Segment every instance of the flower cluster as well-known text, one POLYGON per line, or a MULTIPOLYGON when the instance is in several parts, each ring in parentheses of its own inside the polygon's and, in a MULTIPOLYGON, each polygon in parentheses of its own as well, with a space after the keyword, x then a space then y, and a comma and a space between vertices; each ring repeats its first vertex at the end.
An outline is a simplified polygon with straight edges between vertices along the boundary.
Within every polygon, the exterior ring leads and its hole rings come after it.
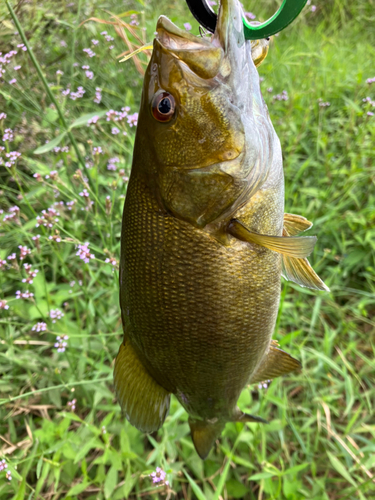
POLYGON ((371 77, 373 78, 368 78, 366 81, 367 84, 370 84, 375 83, 375 77, 371 77))
POLYGON ((0 472, 7 468, 8 466, 5 459, 2 459, 0 462, 0 472))
POLYGON ((76 254, 78 256, 86 263, 88 263, 90 260, 95 258, 95 255, 91 253, 89 248, 89 244, 87 241, 86 243, 82 245, 78 245, 78 250, 76 254))
POLYGON ((330 102, 325 102, 320 98, 318 99, 319 107, 328 107, 330 106, 330 102))
POLYGON ((20 249, 20 260, 24 260, 28 254, 29 255, 31 252, 32 251, 25 246, 20 245, 18 248, 20 249))
POLYGON ((62 336, 63 337, 58 336, 56 337, 56 341, 54 345, 54 347, 58 350, 56 351, 60 353, 65 352, 67 345, 67 341, 69 337, 66 335, 62 336))
POLYGON ((100 103, 102 98, 102 93, 101 95, 102 89, 100 87, 96 87, 95 96, 94 102, 98 104, 100 103))
POLYGON ((39 271, 40 270, 34 269, 36 270, 32 270, 32 265, 30 264, 25 263, 24 266, 27 276, 26 278, 22 279, 22 282, 30 284, 32 284, 34 279, 39 271))
POLYGON ((18 206, 14 206, 9 209, 9 213, 4 215, 3 220, 3 222, 7 222, 8 220, 12 220, 17 221, 18 219, 18 215, 20 210, 18 206))
MULTIPOLYGON (((6 160, 5 162, 0 156, 0 165, 4 164, 5 167, 9 168, 13 166, 21 155, 21 153, 17 151, 9 151, 11 152, 5 154, 6 160)), ((9 130, 11 129, 6 129, 9 130)), ((3 149, 2 147, 1 150, 3 149)))
POLYGON ((70 92, 70 99, 75 100, 79 98, 82 98, 85 93, 86 92, 82 86, 79 86, 76 92, 70 92))
POLYGON ((37 222, 36 227, 38 227, 42 225, 48 228, 52 228, 54 224, 58 222, 59 221, 58 217, 60 216, 60 213, 50 206, 47 210, 42 210, 42 214, 41 216, 37 216, 37 222))
POLYGON ((6 300, 1 300, 0 298, 0 309, 5 309, 5 310, 9 309, 9 305, 8 307, 7 302, 6 300))
POLYGON ((64 315, 59 309, 51 309, 50 312, 50 318, 52 319, 52 323, 56 323, 56 320, 60 320, 64 315))
POLYGON ((253 20, 256 18, 256 14, 255 16, 252 12, 245 12, 245 15, 248 19, 253 20))
MULTIPOLYGON (((138 26, 139 25, 138 18, 137 14, 133 14, 129 17, 131 18, 130 25, 134 26, 138 26)), ((187 29, 186 27, 185 29, 187 29)), ((191 27, 190 28, 191 30, 191 27)))
POLYGON ((88 120, 87 124, 88 126, 91 125, 95 125, 99 119, 99 116, 97 115, 93 116, 92 118, 88 120))
POLYGON ((276 101, 283 101, 281 100, 287 101, 289 98, 288 94, 286 90, 283 90, 281 94, 277 94, 272 97, 272 102, 276 101))
POLYGON ((8 128, 4 130, 4 134, 2 139, 4 142, 6 141, 10 142, 13 141, 14 137, 13 130, 9 128, 8 128))
POLYGON ((84 48, 83 51, 84 52, 91 58, 95 56, 97 54, 94 52, 89 48, 84 48))
POLYGON ((166 476, 166 472, 164 471, 159 467, 157 467, 155 472, 152 472, 150 475, 154 484, 159 483, 161 483, 158 485, 169 485, 169 482, 165 480, 166 476))
POLYGON ((70 406, 71 411, 75 411, 76 405, 76 399, 72 399, 74 400, 68 402, 67 405, 69 408, 70 406))
POLYGON ((138 118, 138 114, 136 111, 134 114, 130 115, 127 117, 127 121, 130 127, 137 126, 138 118))
POLYGON ((42 332, 47 330, 47 324, 44 322, 39 322, 32 327, 32 331, 39 332, 37 333, 42 332))
POLYGON ((17 292, 16 290, 16 299, 28 299, 33 297, 35 295, 27 290, 26 292, 22 292, 18 290, 17 292))
POLYGON ((105 259, 105 263, 109 263, 114 267, 112 268, 117 268, 118 264, 118 262, 115 258, 111 257, 112 258, 107 258, 105 259))
POLYGON ((110 170, 115 171, 117 167, 116 166, 115 164, 120 162, 120 159, 117 157, 112 157, 114 158, 110 158, 107 165, 107 169, 110 170))

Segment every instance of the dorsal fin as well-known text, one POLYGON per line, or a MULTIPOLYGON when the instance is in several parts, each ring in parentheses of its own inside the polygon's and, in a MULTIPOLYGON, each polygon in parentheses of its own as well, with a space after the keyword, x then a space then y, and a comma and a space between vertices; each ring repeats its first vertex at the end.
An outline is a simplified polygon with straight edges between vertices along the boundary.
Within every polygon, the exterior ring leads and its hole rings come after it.
POLYGON ((309 221, 304 217, 298 215, 286 213, 284 215, 284 229, 286 229, 289 236, 294 236, 311 228, 313 223, 309 221))
MULTIPOLYGON (((282 274, 284 278, 297 284, 303 287, 324 291, 329 291, 329 289, 312 268, 307 258, 294 258, 283 254, 282 263, 282 274)), ((303 217, 292 214, 284 214, 284 219, 283 236, 287 237, 291 235, 295 235, 310 228, 313 224, 303 217)))

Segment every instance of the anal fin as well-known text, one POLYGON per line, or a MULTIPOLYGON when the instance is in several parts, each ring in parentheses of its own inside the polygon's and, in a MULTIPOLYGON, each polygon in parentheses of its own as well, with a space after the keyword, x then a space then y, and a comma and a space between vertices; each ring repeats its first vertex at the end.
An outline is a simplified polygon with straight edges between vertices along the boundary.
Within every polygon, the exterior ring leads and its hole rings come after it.
POLYGON ((290 236, 273 236, 256 233, 247 228, 243 223, 235 219, 232 219, 228 226, 228 232, 233 236, 242 241, 249 243, 254 243, 284 255, 296 258, 303 258, 309 255, 312 251, 315 245, 317 238, 314 236, 304 236, 300 237, 290 236))
POLYGON ((266 380, 273 379, 279 376, 287 374, 295 370, 301 369, 301 363, 284 351, 280 349, 272 342, 268 352, 262 360, 260 365, 250 378, 250 383, 258 383, 266 380))
POLYGON ((218 421, 211 423, 208 421, 199 420, 189 417, 189 420, 188 420, 191 432, 192 439, 196 450, 200 458, 204 460, 208 455, 210 451, 216 440, 220 435, 225 426, 225 422, 218 421))
POLYGON ((162 425, 168 413, 170 404, 170 394, 154 380, 143 365, 129 341, 121 345, 116 359, 114 371, 114 384, 117 397, 121 407, 130 423, 143 432, 151 433, 159 429, 162 425))

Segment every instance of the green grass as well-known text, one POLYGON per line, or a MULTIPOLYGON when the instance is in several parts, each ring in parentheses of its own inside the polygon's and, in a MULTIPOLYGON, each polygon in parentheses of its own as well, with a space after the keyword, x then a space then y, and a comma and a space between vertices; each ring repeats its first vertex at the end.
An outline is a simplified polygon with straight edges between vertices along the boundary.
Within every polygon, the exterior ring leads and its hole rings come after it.
MULTIPOLYGON (((147 436, 134 429, 122 415, 114 396, 112 381, 113 361, 121 341, 117 264, 105 263, 106 258, 118 259, 122 209, 130 170, 135 128, 123 122, 106 122, 105 113, 129 105, 131 114, 138 110, 142 80, 132 61, 120 65, 115 57, 128 48, 112 27, 92 22, 79 24, 91 16, 110 19, 104 9, 119 14, 135 9, 147 42, 152 39, 158 14, 165 14, 181 26, 189 20, 195 33, 199 32, 185 5, 168 2, 126 3, 93 0, 69 3, 58 1, 20 3, 16 12, 82 156, 89 167, 87 173, 66 133, 57 146, 69 149, 66 153, 47 151, 35 155, 35 151, 65 132, 64 126, 27 54, 20 49, 6 69, 0 92, 0 111, 8 116, 0 122, 0 140, 6 128, 14 130, 14 142, 1 142, 7 149, 23 153, 12 168, 0 167, 0 261, 7 260, 0 271, 0 301, 5 299, 10 309, 0 309, 0 460, 5 459, 8 468, 0 472, 0 499, 142 499, 147 498, 207 499, 366 500, 375 495, 374 283, 375 209, 374 173, 375 147, 375 107, 362 100, 369 96, 375 102, 375 85, 365 81, 374 76, 375 34, 374 1, 318 3, 315 13, 308 6, 295 23, 273 40, 268 57, 258 71, 263 78, 262 89, 283 148, 286 183, 286 210, 312 219, 318 240, 311 262, 332 291, 318 294, 285 281, 275 337, 285 349, 303 362, 303 372, 273 381, 267 389, 252 386, 241 393, 240 406, 270 421, 269 425, 229 424, 205 463, 196 456, 190 437, 186 414, 173 397, 169 417, 160 432, 147 436), (52 229, 35 226, 37 217, 51 206, 61 213, 52 229), (171 487, 153 485, 148 475, 159 466, 165 471, 171 487), (86 264, 77 255, 77 246, 88 241, 93 258, 86 264), (74 92, 81 85, 87 93, 74 101, 61 93, 69 84, 74 92), (57 336, 69 335, 66 351, 59 354, 54 346, 57 336), (21 281, 27 277, 24 262, 39 270, 31 285, 21 281), (53 324, 49 313, 57 308, 65 314, 53 324), (118 157, 117 170, 107 170, 108 159, 118 157), (16 291, 34 293, 30 299, 16 299, 16 291), (272 99, 284 90, 289 94, 287 102, 272 99), (81 66, 88 64, 95 77, 90 81, 81 66), (87 126, 87 120, 97 113, 100 117, 96 125, 87 126), (100 104, 94 103, 96 86, 102 88, 100 104), (20 244, 32 252, 20 261, 20 244), (90 59, 82 49, 90 47, 98 54, 90 59), (31 330, 39 322, 46 322, 46 331, 31 330), (115 40, 108 43, 100 33, 105 29, 115 40), (101 146, 103 154, 93 155, 93 148, 101 146), (90 198, 78 195, 86 188, 90 198), (331 105, 319 106, 318 98, 331 105), (19 213, 8 210, 18 205, 19 213), (14 251, 16 260, 7 259, 14 251), (121 131, 113 136, 112 127, 121 131)), ((3 2, 0 8, 0 50, 3 55, 22 43, 3 2)), ((260 11, 246 4, 260 18, 272 12, 275 4, 268 0, 260 11)))

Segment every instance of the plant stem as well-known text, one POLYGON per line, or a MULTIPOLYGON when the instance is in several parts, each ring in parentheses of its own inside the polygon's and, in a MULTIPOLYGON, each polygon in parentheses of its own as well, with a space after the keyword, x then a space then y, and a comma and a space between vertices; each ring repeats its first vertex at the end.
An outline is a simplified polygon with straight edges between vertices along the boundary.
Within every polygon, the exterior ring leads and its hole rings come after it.
POLYGON ((29 44, 22 27, 15 13, 8 0, 6 0, 6 4, 10 14, 15 24, 21 38, 26 47, 31 60, 39 76, 48 95, 50 99, 54 105, 57 111, 62 124, 65 129, 70 140, 75 150, 79 162, 83 167, 85 171, 88 178, 91 189, 94 191, 94 187, 91 180, 89 173, 84 160, 79 149, 76 141, 69 127, 66 122, 63 114, 57 101, 48 85, 48 83, 36 58, 29 44))

